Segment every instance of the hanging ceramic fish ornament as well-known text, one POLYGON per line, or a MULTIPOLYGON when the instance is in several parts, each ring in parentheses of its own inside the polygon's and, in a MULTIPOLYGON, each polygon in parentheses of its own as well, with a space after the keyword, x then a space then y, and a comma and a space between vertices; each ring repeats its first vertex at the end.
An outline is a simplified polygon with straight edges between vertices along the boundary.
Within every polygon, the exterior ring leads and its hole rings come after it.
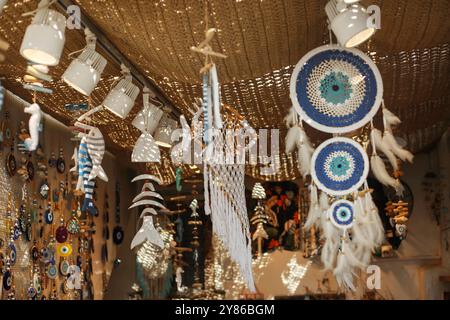
POLYGON ((93 200, 93 195, 95 184, 94 180, 89 179, 93 164, 88 151, 87 141, 87 137, 83 136, 79 146, 78 155, 78 167, 79 173, 78 180, 77 189, 84 192, 84 199, 83 204, 81 208, 83 212, 89 212, 90 216, 94 216, 96 212, 95 207, 93 200))
POLYGON ((145 216, 143 219, 143 223, 140 229, 136 234, 131 243, 131 249, 133 249, 137 246, 145 242, 145 241, 149 241, 162 249, 164 248, 164 243, 160 235, 153 224, 153 220, 152 216, 145 216))
POLYGON ((323 132, 336 133, 343 133, 358 129, 370 121, 377 112, 381 104, 383 92, 383 84, 379 70, 371 59, 358 49, 343 48, 336 45, 325 45, 308 52, 297 64, 292 74, 290 84, 290 96, 295 109, 306 123, 323 132))
POLYGON ((312 161, 311 174, 314 182, 318 188, 330 195, 339 196, 350 194, 360 188, 364 183, 367 177, 369 170, 369 162, 368 157, 361 145, 353 140, 348 138, 340 137, 336 137, 325 141, 316 149, 312 157, 312 161))

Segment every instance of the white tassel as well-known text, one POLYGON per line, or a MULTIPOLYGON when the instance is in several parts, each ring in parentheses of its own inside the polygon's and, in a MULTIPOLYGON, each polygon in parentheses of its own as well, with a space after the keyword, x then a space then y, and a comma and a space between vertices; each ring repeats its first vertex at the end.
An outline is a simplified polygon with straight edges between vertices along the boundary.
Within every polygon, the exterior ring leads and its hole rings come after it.
POLYGON ((382 134, 380 130, 376 129, 372 129, 371 133, 371 137, 374 145, 378 151, 380 151, 387 157, 393 168, 395 172, 399 169, 397 159, 394 154, 391 150, 390 145, 386 144, 383 140, 382 134))
POLYGON ((300 133, 301 129, 299 126, 293 126, 288 130, 285 141, 285 149, 286 153, 290 153, 293 152, 296 147, 298 142, 300 139, 301 131, 300 133))
POLYGON ((345 254, 348 248, 345 244, 345 241, 342 241, 341 246, 341 252, 338 254, 336 267, 333 272, 339 285, 347 289, 351 289, 353 291, 357 291, 353 283, 353 274, 352 267, 350 263, 346 254, 345 254))
POLYGON ((403 161, 407 161, 411 163, 413 163, 413 159, 414 157, 412 153, 402 148, 395 139, 391 132, 387 130, 385 130, 383 138, 383 144, 388 145, 394 154, 403 161))

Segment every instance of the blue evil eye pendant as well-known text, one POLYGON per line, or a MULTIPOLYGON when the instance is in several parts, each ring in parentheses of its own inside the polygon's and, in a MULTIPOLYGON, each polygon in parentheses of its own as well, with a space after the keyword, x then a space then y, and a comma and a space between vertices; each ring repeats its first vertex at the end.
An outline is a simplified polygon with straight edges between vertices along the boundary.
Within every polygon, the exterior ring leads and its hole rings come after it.
POLYGON ((294 69, 290 81, 290 95, 294 108, 300 116, 304 120, 314 128, 324 132, 333 133, 343 133, 355 130, 363 126, 373 118, 381 105, 383 92, 383 84, 379 70, 371 58, 358 49, 341 47, 336 45, 325 45, 312 50, 302 57, 294 69))
POLYGON ((38 248, 37 248, 36 244, 34 245, 33 246, 30 251, 32 260, 34 261, 32 262, 36 262, 39 261, 40 257, 40 253, 38 248))
POLYGON ((44 214, 44 219, 47 225, 48 224, 52 224, 54 219, 54 216, 50 205, 48 205, 47 209, 44 214))
POLYGON ((182 190, 182 183, 181 185, 182 179, 182 175, 183 171, 181 167, 178 167, 176 170, 176 190, 179 192, 183 191, 182 190))
POLYGON ((11 272, 8 268, 3 274, 3 288, 6 292, 7 291, 11 290, 12 286, 12 281, 13 281, 11 272))
POLYGON ((52 279, 56 279, 58 275, 58 270, 54 264, 49 264, 47 267, 47 274, 48 278, 52 279))
POLYGON ((352 202, 345 200, 336 200, 331 206, 328 212, 330 220, 334 226, 340 229, 345 230, 352 227, 355 218, 354 211, 354 206, 352 202))
POLYGON ((7 250, 10 264, 11 266, 15 265, 17 257, 17 251, 15 246, 14 243, 10 243, 7 250))
POLYGON ((17 222, 19 221, 16 221, 13 228, 12 236, 13 240, 17 240, 20 236, 22 234, 19 223, 17 222))
POLYGON ((319 189, 333 196, 340 196, 345 195, 357 190, 362 186, 367 177, 369 170, 369 161, 367 155, 360 144, 349 138, 338 137, 324 141, 315 151, 312 157, 311 175, 314 182, 319 189))
POLYGON ((70 265, 68 261, 64 259, 60 261, 59 267, 59 271, 62 276, 67 276, 69 272, 69 269, 70 265))
POLYGON ((124 234, 123 230, 121 226, 116 226, 113 231, 113 241, 116 245, 120 245, 123 242, 124 234))

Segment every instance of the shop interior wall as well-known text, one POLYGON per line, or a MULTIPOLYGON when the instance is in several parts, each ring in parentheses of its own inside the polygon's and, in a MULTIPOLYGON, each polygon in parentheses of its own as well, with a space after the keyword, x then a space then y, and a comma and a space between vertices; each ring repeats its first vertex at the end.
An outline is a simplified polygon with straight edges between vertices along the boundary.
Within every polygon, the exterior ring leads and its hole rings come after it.
MULTIPOLYGON (((109 279, 114 266, 114 261, 122 245, 115 245, 112 240, 112 230, 117 224, 114 217, 116 200, 115 195, 116 181, 120 187, 120 224, 127 233, 129 232, 129 213, 127 209, 134 191, 130 181, 135 174, 132 168, 116 160, 116 156, 106 151, 102 164, 109 178, 109 183, 97 180, 97 200, 96 204, 100 212, 99 216, 94 218, 96 231, 93 236, 94 244, 94 251, 92 255, 93 273, 92 277, 94 289, 95 299, 102 299, 109 279), (105 197, 108 193, 109 205, 109 226, 110 240, 104 240, 102 231, 104 226, 102 217, 105 206, 105 197), (101 258, 101 246, 106 241, 108 249, 108 262, 104 265, 101 258)), ((55 168, 48 168, 48 179, 51 189, 58 187, 61 180, 66 180, 74 149, 78 143, 71 141, 72 134, 67 127, 50 116, 45 114, 44 130, 40 135, 40 142, 48 160, 53 151, 58 158, 60 148, 63 148, 66 167, 65 174, 59 174, 55 168)), ((4 220, 9 192, 13 197, 14 210, 19 204, 21 199, 21 189, 24 184, 17 174, 11 178, 7 175, 5 167, 5 158, 10 148, 3 148, 0 152, 0 210, 1 220, 0 237, 7 240, 4 220)), ((20 238, 16 244, 18 251, 18 261, 13 269, 17 298, 23 297, 26 289, 29 285, 30 273, 30 267, 29 250, 32 244, 20 238)), ((20 120, 25 121, 28 127, 29 115, 24 113, 24 107, 30 104, 7 91, 2 113, 3 120, 5 111, 9 112, 8 124, 16 134, 20 120)), ((43 178, 36 177, 33 181, 26 183, 30 196, 38 198, 37 192, 43 178)), ((66 203, 62 212, 66 221, 71 217, 70 205, 66 203)), ((21 156, 16 147, 14 153, 18 161, 21 156)), ((47 226, 44 231, 46 237, 51 229, 47 226)), ((59 216, 56 215, 54 224, 59 224, 59 216)), ((36 162, 34 154, 33 161, 36 169, 36 162)), ((44 209, 44 204, 40 199, 40 203, 44 209)), ((131 221, 134 229, 135 221, 131 221)), ((58 285, 62 279, 57 279, 58 285)), ((61 295, 62 299, 67 298, 61 295)))

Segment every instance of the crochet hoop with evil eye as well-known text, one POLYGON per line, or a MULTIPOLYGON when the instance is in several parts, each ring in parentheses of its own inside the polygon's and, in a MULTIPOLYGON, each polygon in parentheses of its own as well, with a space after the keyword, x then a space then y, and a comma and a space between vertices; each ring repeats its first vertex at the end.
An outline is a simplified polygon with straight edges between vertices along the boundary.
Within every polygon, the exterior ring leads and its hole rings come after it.
POLYGON ((336 137, 325 141, 316 149, 312 157, 311 177, 319 189, 333 196, 339 196, 351 193, 359 188, 363 184, 367 177, 369 170, 369 161, 367 156, 360 144, 351 139, 342 137, 336 137))
POLYGON ((360 128, 373 118, 381 105, 383 90, 382 80, 379 70, 370 58, 362 52, 356 49, 347 49, 334 45, 325 45, 317 48, 307 53, 298 63, 294 69, 290 82, 290 96, 295 109, 306 122, 318 130, 331 133, 344 133, 360 128))
POLYGON ((332 204, 328 212, 329 218, 334 226, 340 229, 347 229, 352 227, 354 219, 354 214, 353 203, 349 201, 345 200, 338 200, 332 204))

